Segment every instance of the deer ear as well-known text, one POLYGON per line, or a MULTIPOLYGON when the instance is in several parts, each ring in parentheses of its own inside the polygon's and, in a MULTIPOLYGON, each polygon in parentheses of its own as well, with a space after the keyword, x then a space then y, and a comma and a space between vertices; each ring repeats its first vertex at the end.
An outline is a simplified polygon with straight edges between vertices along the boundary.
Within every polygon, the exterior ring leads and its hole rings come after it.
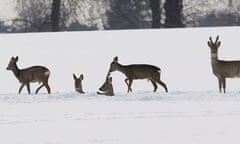
POLYGON ((219 35, 217 35, 215 42, 216 45, 219 39, 219 35))
POLYGON ((212 37, 211 36, 209 37, 210 43, 212 41, 212 37))
POLYGON ((81 80, 85 79, 84 78, 83 74, 81 74, 80 77, 81 80))
POLYGON ((211 35, 209 38, 211 44, 213 44, 213 41, 211 35))
POLYGON ((77 78, 75 74, 73 74, 74 81, 75 80, 77 80, 77 78))
POLYGON ((114 57, 113 61, 116 62, 118 62, 118 56, 114 57))
POLYGON ((211 47, 211 44, 208 40, 208 46, 211 47))
POLYGON ((217 44, 217 47, 220 47, 221 43, 220 40, 217 44))
POLYGON ((17 63, 18 59, 18 56, 16 56, 15 60, 17 63))

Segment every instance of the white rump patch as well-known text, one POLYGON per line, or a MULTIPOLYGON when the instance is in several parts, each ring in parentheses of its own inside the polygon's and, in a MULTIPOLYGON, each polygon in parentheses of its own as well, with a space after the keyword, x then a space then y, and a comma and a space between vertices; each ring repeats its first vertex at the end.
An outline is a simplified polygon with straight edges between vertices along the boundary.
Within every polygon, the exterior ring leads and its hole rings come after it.
POLYGON ((47 76, 51 75, 50 74, 50 71, 46 71, 44 74, 47 76))

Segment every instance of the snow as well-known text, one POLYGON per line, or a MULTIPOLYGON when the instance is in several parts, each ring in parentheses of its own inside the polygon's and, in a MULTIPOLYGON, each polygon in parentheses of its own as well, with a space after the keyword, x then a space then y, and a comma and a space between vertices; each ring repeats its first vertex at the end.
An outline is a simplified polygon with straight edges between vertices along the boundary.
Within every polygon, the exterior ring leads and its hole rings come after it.
MULTIPOLYGON (((187 144, 210 144, 214 143, 223 144, 229 143, 234 144, 239 144, 240 120, 240 112, 239 79, 227 79, 227 94, 218 94, 217 81, 211 70, 209 49, 207 43, 209 36, 220 36, 222 44, 219 50, 219 58, 224 59, 240 59, 238 44, 239 33, 240 27, 221 27, 219 28, 173 29, 149 30, 101 31, 89 32, 36 33, 20 34, 1 34, 0 39, 0 130, 0 143, 9 144, 77 144, 81 143, 88 144, 157 144, 161 143, 168 144, 182 143, 187 144), (133 81, 133 93, 127 93, 127 88, 124 82, 124 75, 118 72, 112 73, 115 97, 100 96, 95 93, 104 81, 111 62, 114 56, 119 56, 119 62, 123 64, 142 63, 152 64, 158 66, 162 69, 161 79, 168 84, 169 93, 165 93, 161 86, 156 93, 152 92, 152 84, 144 80, 133 81), (46 89, 42 89, 38 95, 28 95, 25 87, 19 96, 17 92, 20 85, 12 73, 6 70, 7 65, 11 57, 19 55, 18 67, 23 68, 34 65, 43 65, 51 69, 50 84, 53 94, 47 95, 46 89), (73 73, 84 73, 83 89, 87 94, 81 95, 74 91, 73 73)), ((33 93, 39 84, 31 84, 31 89, 33 93)))
POLYGON ((137 92, 129 94, 123 93, 119 93, 114 97, 100 96, 93 93, 89 93, 82 95, 74 92, 70 93, 56 93, 49 95, 42 94, 40 95, 24 95, 4 94, 0 95, 0 133, 1 137, 0 142, 8 144, 63 144, 67 143, 76 144, 82 143, 89 144, 93 143, 96 144, 144 144, 151 143, 155 144, 160 143, 171 144, 175 143, 198 144, 206 143, 207 144, 214 143, 223 144, 228 143, 235 144, 239 143, 239 138, 238 134, 240 130, 239 122, 240 118, 240 100, 239 93, 233 92, 226 94, 219 94, 213 91, 203 92, 182 92, 177 91, 168 93, 160 92, 155 93, 149 92, 137 92))
MULTIPOLYGON (((95 92, 103 83, 113 57, 118 56, 120 64, 138 64, 142 63, 155 65, 161 68, 161 78, 168 86, 169 91, 195 91, 218 90, 217 79, 212 73, 210 61, 210 51, 207 42, 210 36, 215 38, 218 34, 222 43, 219 52, 219 57, 223 59, 240 59, 239 50, 237 46, 238 42, 238 35, 240 27, 222 27, 220 28, 172 29, 150 30, 103 31, 85 32, 42 33, 12 34, 1 35, 0 40, 1 41, 0 48, 0 79, 5 82, 0 84, 0 93, 17 93, 18 89, 20 85, 12 72, 6 70, 7 64, 12 56, 19 56, 19 60, 18 64, 20 68, 24 68, 34 65, 43 65, 47 67, 51 70, 51 74, 49 82, 53 92, 70 92, 74 91, 74 87, 72 74, 75 73, 78 75, 83 73, 85 78, 83 81, 83 89, 88 92, 95 92)), ((125 76, 118 72, 112 73, 113 80, 113 84, 115 92, 126 92, 127 88, 124 82, 125 76)), ((134 91, 144 90, 152 91, 153 87, 150 83, 142 80, 134 81, 132 87, 134 91)), ((227 79, 227 91, 239 90, 240 81, 237 79, 227 79)), ((30 89, 34 92, 37 85, 32 84, 30 89)), ((44 88, 39 92, 46 93, 44 88)), ((158 91, 163 91, 163 88, 159 87, 158 91)), ((26 93, 26 87, 22 91, 26 93)))

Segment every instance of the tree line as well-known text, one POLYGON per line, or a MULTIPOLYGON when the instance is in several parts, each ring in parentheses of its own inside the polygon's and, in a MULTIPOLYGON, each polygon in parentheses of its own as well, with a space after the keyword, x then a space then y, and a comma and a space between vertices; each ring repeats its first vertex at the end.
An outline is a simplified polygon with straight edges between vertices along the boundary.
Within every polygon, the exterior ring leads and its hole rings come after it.
POLYGON ((240 23, 240 15, 239 17, 240 3, 236 0, 215 0, 211 1, 199 0, 16 0, 17 4, 15 9, 17 13, 17 17, 12 20, 11 25, 5 26, 3 21, 0 20, 0 31, 17 32, 46 32, 51 31, 55 32, 60 31, 95 30, 127 29, 154 28, 172 28, 181 27, 198 26, 239 25, 240 23), (223 8, 218 10, 210 8, 213 6, 223 8))

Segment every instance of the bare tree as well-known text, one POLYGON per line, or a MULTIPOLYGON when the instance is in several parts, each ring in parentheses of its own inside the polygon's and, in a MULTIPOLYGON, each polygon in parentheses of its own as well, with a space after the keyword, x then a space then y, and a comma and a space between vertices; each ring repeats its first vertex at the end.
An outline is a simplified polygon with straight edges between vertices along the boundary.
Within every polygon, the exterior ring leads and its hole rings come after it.
POLYGON ((214 0, 210 1, 198 0, 185 0, 184 3, 183 12, 184 20, 184 24, 189 27, 190 26, 195 26, 193 27, 200 26, 229 26, 240 25, 240 2, 237 0, 214 0))
POLYGON ((13 27, 14 27, 16 31, 25 32, 31 31, 36 32, 44 31, 48 31, 50 30, 49 26, 50 22, 50 12, 51 8, 49 7, 50 5, 49 0, 17 0, 17 4, 16 9, 18 13, 18 17, 17 18, 13 20, 13 27))
POLYGON ((80 29, 88 30, 92 30, 101 29, 101 30, 105 29, 108 20, 107 13, 109 9, 111 0, 76 0, 76 3, 69 3, 67 4, 72 4, 72 6, 68 6, 66 7, 71 7, 71 9, 74 9, 75 6, 75 11, 71 12, 73 16, 74 15, 76 16, 71 19, 74 23, 78 23, 81 24, 80 29), (76 13, 73 13, 74 12, 76 13))
POLYGON ((51 19, 52 27, 52 31, 55 32, 59 31, 60 17, 60 12, 61 0, 53 0, 52 6, 51 19))
POLYGON ((5 22, 0 20, 0 33, 3 33, 8 32, 8 26, 7 26, 3 23, 5 22))
POLYGON ((13 31, 28 32, 35 32, 52 31, 56 31, 67 30, 67 28, 70 24, 71 23, 75 22, 74 19, 76 19, 77 15, 76 15, 78 7, 81 2, 81 0, 17 0, 16 12, 17 11, 18 12, 18 16, 17 18, 13 20, 13 31))
POLYGON ((182 15, 183 9, 183 0, 166 0, 164 6, 166 18, 165 21, 165 27, 183 27, 184 25, 182 21, 183 19, 182 15))
POLYGON ((233 5, 232 0, 229 0, 228 5, 230 8, 234 6, 233 5))
POLYGON ((161 26, 161 8, 160 4, 161 4, 160 0, 150 0, 150 5, 152 13, 152 28, 160 28, 161 26))
POLYGON ((149 6, 149 0, 106 0, 109 2, 109 6, 110 6, 106 14, 107 20, 106 18, 105 29, 128 29, 145 28, 149 28, 152 26, 151 23, 151 14, 149 6))

